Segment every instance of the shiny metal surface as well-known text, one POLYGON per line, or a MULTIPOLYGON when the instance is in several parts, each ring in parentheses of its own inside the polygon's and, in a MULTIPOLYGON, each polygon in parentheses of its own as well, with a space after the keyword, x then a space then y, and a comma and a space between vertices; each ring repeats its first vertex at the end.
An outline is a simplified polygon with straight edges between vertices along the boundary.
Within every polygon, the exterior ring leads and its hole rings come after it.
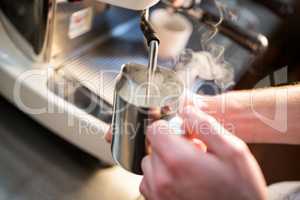
MULTIPOLYGON (((156 73, 158 58, 159 42, 155 40, 154 40, 150 42, 149 49, 148 68, 148 87, 151 87, 151 84, 149 84, 150 83, 152 82, 152 76, 153 78, 155 71, 156 73)), ((150 96, 150 88, 148 88, 147 91, 147 96, 150 96)))
MULTIPOLYGON (((233 22, 229 20, 225 19, 220 25, 219 28, 218 26, 220 32, 235 42, 253 53, 257 55, 261 55, 263 53, 267 50, 269 44, 268 39, 265 35, 256 32, 239 26, 233 22)), ((211 26, 211 22, 213 21, 217 21, 220 19, 209 12, 205 12, 201 18, 201 22, 209 26, 211 26)))
MULTIPOLYGON (((7 0, 0 1, 0 21, 4 24, 5 28, 15 45, 28 57, 35 61, 47 62, 65 58, 75 50, 97 38, 103 35, 113 28, 111 25, 106 23, 112 16, 109 14, 105 15, 105 11, 108 11, 108 6, 104 3, 96 2, 93 0, 87 0, 71 2, 51 0, 32 0, 24 1, 24 0, 16 2, 7 0), (69 37, 70 29, 70 22, 75 13, 84 10, 89 9, 91 10, 92 22, 90 30, 75 38, 69 37)), ((114 22, 119 20, 117 18, 114 22)))
POLYGON ((157 41, 155 40, 151 42, 150 43, 149 51, 150 49, 149 59, 149 64, 148 68, 150 68, 152 73, 153 74, 156 70, 157 66, 158 56, 159 45, 157 41))
MULTIPOLYGON (((172 104, 176 107, 179 98, 183 92, 183 85, 179 88, 180 90, 178 98, 173 97, 168 104, 164 104, 159 107, 147 106, 139 106, 125 100, 119 93, 126 81, 131 80, 132 72, 133 70, 130 68, 145 68, 145 73, 148 69, 143 66, 134 64, 130 64, 123 66, 122 71, 119 75, 114 94, 114 103, 112 127, 113 136, 112 145, 112 154, 115 161, 121 166, 125 169, 133 173, 141 175, 142 174, 141 163, 142 159, 146 156, 147 152, 147 148, 146 139, 145 140, 147 126, 152 122, 159 119, 164 116, 165 117, 163 110, 171 104, 172 104), (156 115, 157 112, 161 114, 156 115)), ((168 70, 163 68, 158 68, 162 72, 168 70)), ((174 72, 174 79, 176 76, 174 72)), ((147 82, 144 79, 143 82, 147 82)))
POLYGON ((148 87, 146 92, 147 94, 147 101, 149 100, 151 87, 152 77, 154 76, 157 66, 158 58, 159 42, 159 38, 156 36, 154 28, 151 24, 149 20, 149 9, 147 9, 142 12, 141 17, 140 28, 143 33, 148 45, 148 68, 147 77, 148 87))
POLYGON ((13 1, 1 0, 0 5, 0 21, 1 21, 12 40, 20 50, 22 50, 24 54, 34 60, 41 61, 49 61, 51 55, 56 9, 56 0, 22 1, 13 1))
MULTIPOLYGON (((113 29, 112 24, 107 22, 111 17, 111 10, 115 9, 108 9, 107 5, 103 3, 96 3, 92 0, 82 0, 84 1, 66 2, 61 2, 57 3, 56 16, 55 25, 55 29, 53 35, 53 43, 52 60, 62 60, 74 52, 86 45, 95 42, 95 40, 102 38, 112 29, 113 29), (70 37, 71 30, 70 25, 71 18, 74 18, 74 15, 79 12, 83 12, 90 11, 88 12, 92 17, 92 23, 90 27, 90 30, 77 36, 70 37)), ((116 25, 117 23, 113 24, 116 25)))
POLYGON ((147 53, 146 48, 143 42, 143 36, 139 29, 138 24, 139 18, 135 18, 117 26, 109 33, 107 35, 103 34, 98 41, 94 41, 91 45, 85 48, 84 46, 75 53, 74 57, 73 57, 62 64, 58 66, 57 72, 68 79, 75 81, 111 105, 113 105, 113 92, 115 85, 116 77, 120 71, 121 67, 124 63, 136 62, 140 64, 147 64, 147 53))

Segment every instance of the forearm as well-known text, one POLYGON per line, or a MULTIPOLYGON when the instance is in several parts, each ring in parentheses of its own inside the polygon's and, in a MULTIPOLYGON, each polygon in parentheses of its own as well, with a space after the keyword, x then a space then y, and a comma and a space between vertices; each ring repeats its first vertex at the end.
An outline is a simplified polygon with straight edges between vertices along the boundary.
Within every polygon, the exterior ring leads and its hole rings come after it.
POLYGON ((273 88, 244 91, 229 92, 229 93, 215 97, 208 102, 215 110, 210 113, 219 119, 224 126, 249 143, 277 143, 300 144, 300 85, 296 85, 294 86, 273 88))

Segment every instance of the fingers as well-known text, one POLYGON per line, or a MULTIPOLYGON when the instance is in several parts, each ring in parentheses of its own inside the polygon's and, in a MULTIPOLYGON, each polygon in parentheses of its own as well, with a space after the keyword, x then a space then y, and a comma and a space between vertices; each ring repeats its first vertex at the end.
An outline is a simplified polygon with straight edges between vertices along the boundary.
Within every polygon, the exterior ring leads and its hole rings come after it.
POLYGON ((191 139, 190 139, 194 145, 196 147, 200 150, 204 151, 202 152, 207 152, 207 147, 202 141, 197 138, 193 138, 191 139))
POLYGON ((140 184, 139 189, 140 193, 147 199, 150 197, 147 196, 149 192, 148 193, 148 188, 146 186, 145 178, 143 178, 140 184))
POLYGON ((172 0, 172 3, 174 7, 181 7, 184 3, 185 0, 172 0))
POLYGON ((208 146, 208 151, 220 156, 227 156, 232 154, 232 152, 238 149, 245 148, 245 143, 241 141, 241 140, 234 136, 229 132, 220 124, 212 117, 198 110, 197 112, 194 108, 190 106, 185 108, 182 114, 184 121, 184 126, 185 130, 191 134, 197 134, 200 140, 201 140, 208 146))
POLYGON ((168 198, 174 196, 176 189, 174 191, 174 185, 179 178, 184 174, 189 174, 189 178, 194 175, 187 172, 194 166, 199 171, 208 171, 214 166, 219 165, 219 161, 214 156, 205 153, 183 137, 174 134, 172 130, 168 127, 168 123, 162 120, 153 123, 148 129, 147 138, 151 142, 152 154, 143 160, 142 167, 144 174, 144 179, 141 185, 141 192, 149 199, 175 199, 173 198, 168 198))
POLYGON ((142 166, 144 177, 142 182, 140 186, 140 189, 141 193, 149 199, 166 199, 168 195, 169 197, 170 192, 170 188, 169 187, 173 182, 170 174, 163 161, 162 161, 155 153, 150 156, 148 156, 143 159, 142 166))
POLYGON ((108 143, 112 143, 112 131, 111 126, 108 131, 105 135, 105 139, 108 143))
POLYGON ((147 199, 153 199, 152 195, 154 194, 153 189, 151 187, 151 183, 153 183, 153 172, 151 163, 150 156, 148 156, 144 158, 142 162, 142 168, 144 175, 143 179, 140 186, 140 191, 144 196, 147 199))
POLYGON ((188 145, 186 141, 181 138, 181 136, 176 135, 173 131, 169 126, 169 124, 165 121, 161 120, 154 123, 150 126, 148 127, 147 136, 148 139, 151 145, 152 151, 156 153, 163 158, 167 159, 168 157, 172 157, 172 154, 178 156, 179 156, 184 152, 189 152, 190 150, 190 146, 192 145, 188 145), (181 150, 178 149, 178 144, 180 144, 180 146, 181 150))
MULTIPOLYGON (((173 193, 171 189, 172 184, 174 184, 173 175, 171 171, 173 170, 169 168, 168 168, 166 164, 164 162, 158 155, 154 153, 151 157, 151 161, 152 167, 155 173, 154 174, 154 180, 153 185, 154 191, 159 199, 171 199, 168 197, 171 197, 173 193)), ((179 168, 180 168, 180 166, 176 166, 179 168)))
MULTIPOLYGON (((174 134, 174 133, 166 121, 161 120, 152 124, 148 129, 147 133, 147 137, 151 145, 152 153, 157 154, 169 168, 177 168, 173 166, 179 164, 185 160, 189 160, 192 165, 192 160, 200 158, 205 159, 203 154, 205 154, 202 149, 196 148, 195 145, 192 145, 191 142, 181 136, 174 134), (186 158, 192 158, 190 159, 184 159, 186 158)), ((190 164, 188 163, 181 163, 184 164, 190 164)))
POLYGON ((181 114, 183 111, 185 107, 190 106, 194 106, 196 110, 197 109, 201 109, 201 110, 205 109, 208 105, 206 102, 207 97, 203 96, 197 95, 188 91, 185 91, 184 96, 183 94, 180 100, 179 110, 179 114, 181 114))

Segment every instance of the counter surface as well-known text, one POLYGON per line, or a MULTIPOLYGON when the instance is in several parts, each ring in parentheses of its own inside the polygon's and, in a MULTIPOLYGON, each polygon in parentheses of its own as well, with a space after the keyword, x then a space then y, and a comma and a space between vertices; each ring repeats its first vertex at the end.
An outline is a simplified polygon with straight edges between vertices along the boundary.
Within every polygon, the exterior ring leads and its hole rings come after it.
POLYGON ((135 200, 138 196, 139 177, 134 177, 117 167, 110 167, 102 163, 96 159, 84 153, 77 148, 64 141, 46 129, 39 125, 34 121, 18 110, 0 96, 0 111, 1 109, 0 121, 0 200, 62 200, 95 200, 135 200))

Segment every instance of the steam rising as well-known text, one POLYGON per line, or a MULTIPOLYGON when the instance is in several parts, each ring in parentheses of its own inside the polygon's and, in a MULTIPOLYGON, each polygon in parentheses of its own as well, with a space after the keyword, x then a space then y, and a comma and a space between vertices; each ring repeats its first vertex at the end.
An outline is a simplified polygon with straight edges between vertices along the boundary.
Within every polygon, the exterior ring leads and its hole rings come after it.
MULTIPOLYGON (((175 70, 178 76, 185 84, 186 88, 190 89, 194 86, 196 82, 200 80, 207 81, 213 81, 221 90, 225 90, 230 87, 234 84, 234 71, 232 67, 226 62, 224 58, 225 48, 211 41, 215 38, 219 31, 219 27, 222 23, 224 19, 225 8, 223 4, 216 0, 212 0, 219 13, 218 16, 220 16, 218 22, 211 22, 208 30, 206 29, 201 35, 200 43, 203 50, 197 52, 190 49, 187 49, 183 51, 178 60, 176 65, 175 70)), ((201 28, 198 30, 202 32, 201 28)))
POLYGON ((219 27, 222 23, 224 19, 224 10, 225 10, 223 6, 219 1, 215 0, 213 0, 213 2, 216 7, 218 11, 218 14, 220 17, 218 22, 214 24, 215 23, 210 23, 210 29, 203 33, 201 42, 204 47, 207 43, 208 43, 216 36, 219 31, 219 27))
POLYGON ((186 87, 190 89, 194 86, 195 82, 199 80, 210 81, 214 81, 217 86, 222 89, 225 90, 234 84, 234 70, 223 58, 224 47, 216 45, 211 45, 211 51, 202 51, 196 52, 189 49, 185 50, 181 55, 175 69, 178 77, 184 82, 186 87))

